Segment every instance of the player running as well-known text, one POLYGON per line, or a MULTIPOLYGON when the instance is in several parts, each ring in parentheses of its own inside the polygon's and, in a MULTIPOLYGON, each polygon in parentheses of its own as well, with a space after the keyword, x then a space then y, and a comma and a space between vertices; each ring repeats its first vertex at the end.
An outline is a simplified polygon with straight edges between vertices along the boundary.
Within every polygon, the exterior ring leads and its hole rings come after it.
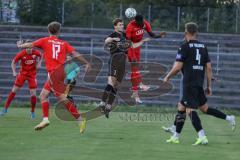
POLYGON ((86 118, 81 116, 81 115, 76 108, 73 103, 66 98, 65 92, 66 88, 64 84, 65 75, 64 68, 64 64, 66 60, 66 56, 69 54, 75 58, 80 62, 86 64, 86 72, 90 67, 90 63, 72 47, 69 43, 58 38, 61 28, 61 24, 58 22, 51 22, 48 26, 48 31, 50 35, 49 37, 40 38, 32 43, 25 43, 23 44, 19 43, 16 45, 20 48, 36 47, 40 48, 44 51, 43 58, 45 59, 46 69, 48 73, 48 79, 45 84, 42 90, 40 95, 40 99, 42 107, 43 114, 43 118, 42 122, 38 124, 35 128, 35 130, 41 130, 48 126, 50 122, 48 118, 49 114, 49 105, 48 98, 51 92, 53 92, 60 102, 63 102, 65 106, 68 110, 74 117, 79 123, 80 127, 80 133, 84 133, 86 126, 86 118))
MULTIPOLYGON (((149 88, 149 86, 143 84, 142 81, 141 75, 139 70, 140 54, 141 47, 140 46, 136 48, 129 48, 128 51, 128 59, 131 64, 131 72, 132 92, 133 90, 132 98, 134 98, 137 104, 138 103, 142 103, 142 101, 140 99, 138 92, 138 87, 143 91, 147 91, 149 88)), ((167 32, 160 32, 160 34, 157 34, 153 33, 149 22, 148 21, 144 19, 142 15, 137 15, 134 20, 130 21, 126 29, 126 35, 127 39, 132 41, 133 43, 137 43, 141 41, 144 35, 145 31, 148 33, 151 38, 161 38, 165 37, 166 33, 167 32)))
POLYGON ((192 145, 206 144, 209 142, 202 127, 200 119, 196 111, 194 111, 198 108, 205 113, 212 115, 216 117, 228 120, 235 128, 235 116, 228 116, 221 112, 215 109, 208 107, 207 103, 207 99, 205 94, 212 95, 211 83, 212 77, 212 69, 210 60, 206 46, 202 43, 197 40, 198 27, 196 23, 190 22, 185 25, 185 36, 186 42, 179 49, 176 58, 176 62, 171 70, 164 79, 165 82, 167 82, 175 75, 180 71, 182 71, 183 77, 183 93, 181 101, 178 104, 178 113, 176 117, 176 130, 171 138, 166 142, 171 143, 179 143, 179 137, 181 133, 186 118, 186 114, 188 114, 193 125, 198 134, 198 140, 192 145), (207 78, 207 87, 205 92, 203 88, 204 83, 205 71, 207 78))
POLYGON ((30 92, 31 111, 30 112, 31 118, 35 118, 35 108, 37 100, 36 95, 37 82, 36 77, 36 72, 37 68, 40 68, 42 59, 41 53, 37 50, 36 49, 32 49, 32 46, 21 51, 16 55, 12 61, 11 65, 13 73, 13 76, 17 78, 16 79, 14 83, 14 85, 7 99, 3 109, 0 115, 5 115, 8 111, 8 109, 10 105, 16 94, 19 90, 24 84, 25 81, 27 81, 30 92), (21 67, 19 72, 17 75, 16 66, 19 61, 21 62, 21 67))
POLYGON ((116 18, 113 22, 114 28, 114 32, 109 35, 105 40, 105 46, 108 46, 110 50, 110 58, 108 64, 109 68, 108 77, 108 83, 106 87, 105 88, 101 101, 99 105, 103 110, 105 114, 106 117, 109 118, 109 112, 111 111, 113 103, 117 93, 117 88, 120 84, 125 74, 125 68, 127 49, 130 47, 135 48, 140 46, 145 42, 150 40, 151 39, 147 38, 136 43, 132 43, 126 39, 126 35, 124 32, 124 27, 123 20, 119 18, 116 18))

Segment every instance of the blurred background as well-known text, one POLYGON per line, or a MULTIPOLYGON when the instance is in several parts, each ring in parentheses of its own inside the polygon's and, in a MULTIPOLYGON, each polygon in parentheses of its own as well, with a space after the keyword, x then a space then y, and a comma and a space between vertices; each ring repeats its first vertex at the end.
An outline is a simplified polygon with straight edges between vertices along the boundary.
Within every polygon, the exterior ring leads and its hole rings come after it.
MULTIPOLYGON (((108 68, 107 63, 110 55, 104 51, 104 39, 113 31, 112 20, 117 17, 123 17, 126 26, 130 19, 126 19, 124 12, 126 8, 133 7, 140 13, 150 22, 154 32, 167 31, 167 36, 144 44, 141 51, 141 61, 148 64, 156 63, 163 66, 164 70, 164 74, 170 69, 175 59, 177 49, 182 44, 184 35, 184 25, 186 22, 193 21, 199 25, 199 39, 207 44, 213 67, 214 78, 213 87, 213 96, 209 98, 209 105, 216 107, 239 108, 240 83, 240 38, 239 34, 240 30, 240 4, 239 0, 143 0, 49 0, 0 0, 1 5, 0 20, 0 102, 4 103, 14 82, 14 77, 12 76, 11 63, 13 57, 20 51, 16 46, 16 42, 20 39, 26 39, 35 40, 44 36, 48 36, 46 27, 49 22, 56 20, 63 24, 62 33, 59 38, 66 40, 77 49, 80 53, 98 57, 102 62, 103 67, 100 73, 96 78, 95 83, 86 83, 81 76, 77 82, 78 85, 88 87, 94 90, 91 94, 96 96, 88 96, 77 93, 73 95, 77 103, 99 101, 98 95, 101 95, 102 91, 106 84, 108 68)), ((140 93, 145 105, 171 106, 175 107, 181 95, 181 78, 180 74, 171 81, 173 88, 170 92, 154 97, 144 97, 144 93, 140 93)), ((38 71, 37 77, 38 83, 37 93, 39 94, 44 83, 47 77, 44 65, 38 71)), ((29 91, 26 83, 17 96, 16 101, 29 102, 29 91)), ((144 83, 149 84, 161 84, 163 75, 157 77, 144 77, 144 83)), ((157 76, 160 70, 158 66, 150 69, 145 64, 142 71, 146 73, 150 71, 157 76)), ((125 86, 126 90, 120 94, 130 96, 130 86, 125 86)), ((130 85, 129 77, 126 76, 127 82, 130 85)), ((127 71, 129 76, 130 70, 127 71)))
POLYGON ((126 8, 131 7, 135 8, 137 12, 143 14, 145 18, 150 21, 154 30, 160 29, 168 31, 182 31, 186 22, 191 21, 198 22, 201 32, 239 33, 240 29, 239 0, 167 0, 169 1, 161 0, 100 0, 102 1, 96 0, 1 0, 0 3, 1 8, 0 23, 9 23, 33 25, 46 25, 49 21, 56 20, 61 22, 66 26, 88 27, 93 28, 110 28, 111 26, 112 19, 116 17, 124 17, 124 12, 126 8))

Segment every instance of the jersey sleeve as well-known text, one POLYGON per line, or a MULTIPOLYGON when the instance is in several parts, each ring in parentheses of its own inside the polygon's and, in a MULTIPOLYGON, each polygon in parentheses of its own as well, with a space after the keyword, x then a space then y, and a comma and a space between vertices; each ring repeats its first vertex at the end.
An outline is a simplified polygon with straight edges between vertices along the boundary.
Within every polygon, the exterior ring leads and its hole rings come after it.
POLYGON ((14 60, 15 64, 16 63, 21 59, 23 54, 24 54, 24 51, 19 52, 16 56, 15 56, 13 60, 14 60))
POLYGON ((126 39, 131 39, 132 37, 132 28, 131 24, 128 24, 126 30, 126 39))
POLYGON ((67 54, 72 54, 73 51, 75 51, 74 47, 73 47, 68 43, 66 41, 66 50, 67 54))
POLYGON ((176 61, 179 62, 185 62, 185 61, 187 57, 186 56, 187 50, 186 52, 186 48, 183 44, 178 50, 176 57, 176 61))
POLYGON ((43 46, 45 39, 43 38, 41 38, 37 40, 32 43, 33 45, 33 47, 43 48, 43 46))
POLYGON ((152 30, 150 23, 148 21, 144 21, 145 29, 148 33, 153 31, 152 30))

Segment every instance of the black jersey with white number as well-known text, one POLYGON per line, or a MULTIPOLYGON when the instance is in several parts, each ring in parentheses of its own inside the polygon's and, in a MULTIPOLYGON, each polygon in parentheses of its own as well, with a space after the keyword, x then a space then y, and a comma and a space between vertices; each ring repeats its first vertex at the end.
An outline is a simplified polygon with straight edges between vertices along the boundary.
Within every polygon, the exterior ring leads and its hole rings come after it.
POLYGON ((183 76, 183 86, 198 86, 203 87, 204 82, 205 70, 206 64, 211 61, 210 60, 208 53, 208 51, 204 43, 202 43, 196 40, 190 40, 190 41, 183 44, 179 49, 176 57, 176 61, 178 61, 183 62, 183 66, 182 70, 183 76))
POLYGON ((122 52, 125 53, 127 52, 127 48, 128 48, 126 44, 126 34, 124 32, 118 33, 119 32, 115 32, 111 33, 108 37, 115 38, 119 38, 120 40, 119 42, 115 41, 113 41, 113 42, 109 44, 110 52, 111 54, 118 53, 122 52))

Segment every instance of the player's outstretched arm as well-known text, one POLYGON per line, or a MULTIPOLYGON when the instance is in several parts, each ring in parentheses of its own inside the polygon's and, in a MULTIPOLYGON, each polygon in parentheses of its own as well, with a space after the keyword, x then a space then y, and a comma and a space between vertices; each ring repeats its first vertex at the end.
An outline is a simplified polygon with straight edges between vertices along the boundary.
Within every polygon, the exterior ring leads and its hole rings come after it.
POLYGON ((136 48, 139 47, 145 43, 143 42, 147 42, 151 40, 151 38, 146 38, 141 41, 136 43, 132 43, 132 48, 136 48))
POLYGON ((206 70, 207 82, 207 86, 206 91, 207 95, 211 96, 212 94, 211 86, 212 80, 212 67, 210 62, 209 61, 206 65, 206 70))
POLYGON ((105 44, 108 44, 114 41, 120 41, 120 38, 114 37, 116 38, 109 37, 105 39, 105 44))
POLYGON ((12 60, 11 66, 13 73, 14 78, 17 74, 16 69, 16 64, 15 60, 12 60))
POLYGON ((23 41, 18 41, 17 43, 17 47, 20 48, 24 49, 27 48, 32 48, 33 47, 33 43, 29 42, 27 43, 23 43, 23 41))
POLYGON ((79 53, 75 51, 72 52, 73 57, 77 59, 80 63, 84 63, 86 66, 85 67, 85 71, 88 72, 86 71, 91 70, 91 64, 79 53))
POLYGON ((151 31, 147 33, 149 34, 149 36, 153 38, 164 38, 166 36, 166 32, 160 32, 160 34, 156 34, 151 31))
POLYGON ((171 78, 172 77, 176 75, 180 70, 181 72, 181 70, 183 66, 183 62, 180 62, 176 61, 173 66, 171 70, 164 79, 164 82, 168 82, 171 78))

